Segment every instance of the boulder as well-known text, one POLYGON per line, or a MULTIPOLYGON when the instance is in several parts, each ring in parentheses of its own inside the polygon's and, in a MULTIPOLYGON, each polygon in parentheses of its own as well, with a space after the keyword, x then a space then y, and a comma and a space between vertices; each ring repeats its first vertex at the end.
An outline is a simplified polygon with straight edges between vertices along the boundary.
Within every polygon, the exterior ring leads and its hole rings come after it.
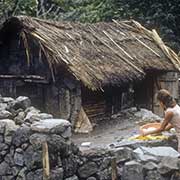
POLYGON ((2 99, 2 103, 10 104, 11 103, 15 101, 13 98, 9 97, 3 97, 2 99))
POLYGON ((4 126, 5 127, 4 136, 5 143, 9 144, 11 143, 13 134, 15 133, 18 128, 18 127, 14 122, 13 120, 7 119, 2 119, 4 120, 0 120, 0 126, 4 126))
POLYGON ((30 107, 31 103, 31 101, 28 97, 22 96, 18 96, 20 97, 16 98, 13 108, 16 109, 21 109, 19 108, 25 109, 29 107, 30 107))
POLYGON ((16 146, 17 147, 18 147, 25 143, 29 142, 29 138, 31 134, 31 130, 28 126, 24 126, 19 128, 18 128, 16 132, 14 134, 12 138, 12 144, 16 146))
POLYGON ((7 154, 4 159, 5 162, 11 167, 15 165, 13 157, 13 155, 9 154, 7 154))
POLYGON ((47 141, 48 137, 46 134, 43 134, 35 133, 31 135, 29 139, 29 140, 32 145, 34 149, 41 149, 42 148, 42 144, 47 141))
POLYGON ((130 160, 132 159, 132 151, 133 153, 132 149, 131 149, 127 147, 118 147, 120 148, 116 148, 112 150, 111 149, 111 153, 115 156, 116 160, 117 163, 130 160))
POLYGON ((107 168, 109 169, 106 169, 102 171, 97 172, 97 175, 98 179, 103 180, 108 180, 112 179, 111 174, 112 174, 111 169, 112 168, 107 168))
POLYGON ((15 152, 14 157, 14 163, 19 166, 23 166, 24 164, 24 158, 23 153, 15 152))
POLYGON ((7 119, 12 117, 12 115, 9 111, 5 110, 0 110, 0 119, 7 119))
POLYGON ((133 155, 133 156, 137 161, 142 163, 151 162, 159 162, 159 159, 157 157, 150 155, 138 153, 135 152, 133 155))
POLYGON ((56 134, 60 135, 66 138, 71 136, 71 125, 69 121, 61 119, 44 119, 46 120, 42 120, 38 122, 33 123, 31 126, 32 131, 43 133, 56 134))
POLYGON ((167 174, 171 172, 179 169, 178 164, 179 166, 180 160, 178 158, 166 157, 164 157, 158 165, 158 171, 159 173, 165 175, 163 174, 167 174))
POLYGON ((96 180, 96 178, 94 177, 91 177, 87 178, 87 180, 96 180))
POLYGON ((13 178, 13 176, 2 176, 1 180, 12 180, 13 178))
POLYGON ((0 110, 6 110, 8 106, 8 104, 6 103, 0 103, 0 110))
POLYGON ((4 161, 5 162, 0 163, 0 176, 11 175, 12 173, 12 171, 9 165, 9 164, 4 161))
POLYGON ((144 155, 144 154, 157 157, 173 157, 175 158, 180 157, 180 154, 175 150, 171 147, 146 147, 141 146, 141 147, 138 148, 133 151, 134 152, 138 154, 140 154, 144 155))
POLYGON ((34 151, 33 147, 31 146, 29 146, 24 153, 24 162, 28 170, 35 169, 35 168, 37 169, 42 168, 42 151, 34 151))
POLYGON ((41 113, 38 111, 33 111, 35 110, 28 112, 25 118, 25 121, 28 122, 32 123, 38 121, 45 119, 51 119, 54 117, 50 114, 45 113, 41 113))
POLYGON ((75 175, 70 177, 69 177, 64 180, 79 180, 77 176, 75 175))
POLYGON ((63 169, 61 168, 57 168, 52 170, 51 169, 50 175, 50 179, 55 180, 59 180, 63 179, 63 169))
POLYGON ((42 180, 43 178, 43 170, 41 169, 37 169, 39 170, 35 170, 33 171, 28 173, 25 180, 42 180))
POLYGON ((92 162, 89 162, 85 164, 78 169, 78 174, 80 178, 87 178, 94 174, 98 171, 98 165, 97 167, 96 163, 92 162))
POLYGON ((78 167, 78 160, 77 156, 76 156, 72 154, 70 156, 66 157, 63 156, 61 157, 63 169, 64 169, 64 177, 70 177, 74 175, 77 171, 78 167))
POLYGON ((144 180, 143 167, 141 164, 133 160, 133 161, 126 162, 123 168, 122 179, 125 180, 144 180))
MULTIPOLYGON (((145 179, 146 180, 167 180, 162 176, 161 176, 159 172, 156 170, 151 170, 147 171, 147 173, 145 179)), ((169 179, 170 178, 166 179, 169 180, 169 179)))
POLYGON ((23 168, 19 171, 17 178, 15 179, 17 180, 26 180, 27 168, 25 167, 23 168))
POLYGON ((25 120, 24 117, 25 119, 25 112, 21 111, 23 112, 19 112, 18 114, 14 119, 15 123, 19 125, 23 124, 25 120))
POLYGON ((152 162, 148 162, 142 167, 147 170, 152 170, 157 169, 158 165, 152 162))

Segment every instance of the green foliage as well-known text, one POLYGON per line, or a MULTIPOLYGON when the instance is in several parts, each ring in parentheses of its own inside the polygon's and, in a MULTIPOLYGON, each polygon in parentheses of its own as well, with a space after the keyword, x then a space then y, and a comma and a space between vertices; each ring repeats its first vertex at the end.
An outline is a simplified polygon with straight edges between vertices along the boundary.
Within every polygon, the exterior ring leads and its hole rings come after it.
MULTIPOLYGON (((154 28, 158 30, 163 38, 163 39, 167 40, 169 44, 178 51, 180 48, 180 0, 47 0, 48 4, 53 4, 53 3, 57 6, 51 9, 50 12, 48 8, 52 6, 46 6, 46 16, 41 16, 50 19, 60 19, 72 21, 89 22, 91 23, 101 21, 110 21, 113 19, 129 19, 133 18, 149 28, 154 28), (61 10, 57 12, 59 6, 61 10)), ((0 18, 3 19, 9 16, 14 15, 25 15, 36 16, 38 11, 37 7, 36 0, 0 0, 0 18), (16 5, 18 1, 18 6, 16 5)))

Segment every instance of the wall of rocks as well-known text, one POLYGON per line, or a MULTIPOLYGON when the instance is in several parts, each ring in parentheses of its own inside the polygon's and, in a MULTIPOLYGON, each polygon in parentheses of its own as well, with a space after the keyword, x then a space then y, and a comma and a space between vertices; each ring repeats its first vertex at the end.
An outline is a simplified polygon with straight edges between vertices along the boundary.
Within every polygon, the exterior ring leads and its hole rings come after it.
MULTIPOLYGON (((128 143, 103 149, 95 149, 85 148, 80 150, 70 139, 71 135, 71 125, 68 121, 60 119, 54 119, 51 114, 42 113, 37 109, 31 105, 31 100, 27 97, 19 97, 15 99, 7 97, 0 97, 0 180, 39 180, 43 179, 43 164, 42 160, 43 155, 42 144, 47 141, 49 154, 50 176, 50 180, 109 180, 113 179, 132 180, 176 180, 180 179, 180 161, 178 157, 179 155, 173 148, 168 147, 168 143, 163 147, 157 147, 161 149, 147 148, 143 146, 146 144, 128 143)), ((155 144, 151 144, 151 146, 157 146, 155 144)))

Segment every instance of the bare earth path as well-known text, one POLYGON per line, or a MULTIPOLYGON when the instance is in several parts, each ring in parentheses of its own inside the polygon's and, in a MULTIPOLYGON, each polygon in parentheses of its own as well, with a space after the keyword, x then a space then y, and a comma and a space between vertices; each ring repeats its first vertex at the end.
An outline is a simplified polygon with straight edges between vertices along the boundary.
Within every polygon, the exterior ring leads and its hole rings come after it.
POLYGON ((115 142, 117 142, 123 139, 123 138, 127 138, 134 135, 139 133, 139 125, 137 125, 135 120, 127 120, 127 119, 123 121, 121 120, 113 120, 110 122, 103 122, 98 125, 91 134, 73 134, 73 135, 72 139, 74 143, 79 145, 79 146, 84 142, 91 142, 91 147, 104 147, 115 142))

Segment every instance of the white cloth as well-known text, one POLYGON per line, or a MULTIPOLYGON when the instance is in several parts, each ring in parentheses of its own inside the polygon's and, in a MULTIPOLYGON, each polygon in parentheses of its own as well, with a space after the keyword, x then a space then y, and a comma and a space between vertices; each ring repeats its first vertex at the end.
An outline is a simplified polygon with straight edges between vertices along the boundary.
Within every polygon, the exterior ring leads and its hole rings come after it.
POLYGON ((180 153, 180 106, 176 104, 173 108, 168 108, 166 109, 165 114, 168 112, 172 112, 173 114, 173 116, 171 120, 170 121, 170 122, 175 129, 176 130, 176 134, 178 141, 178 150, 180 153))

